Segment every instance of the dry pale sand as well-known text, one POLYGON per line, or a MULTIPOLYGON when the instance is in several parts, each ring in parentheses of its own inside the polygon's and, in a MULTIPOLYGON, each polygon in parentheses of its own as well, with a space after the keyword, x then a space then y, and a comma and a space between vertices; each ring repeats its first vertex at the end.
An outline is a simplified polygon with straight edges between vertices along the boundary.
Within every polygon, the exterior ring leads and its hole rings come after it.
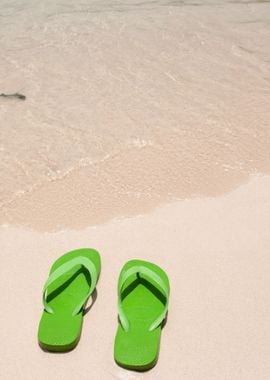
POLYGON ((270 376, 270 331, 269 327, 270 313, 269 293, 270 281, 270 240, 269 227, 270 205, 270 177, 254 177, 250 182, 227 195, 214 199, 198 199, 175 202, 162 207, 149 214, 127 219, 112 221, 102 226, 88 228, 78 231, 65 231, 54 233, 41 233, 19 228, 2 228, 0 232, 1 242, 1 311, 0 315, 1 331, 0 362, 1 361, 1 379, 127 379, 244 380, 268 380, 270 376), (171 282, 171 296, 168 320, 163 332, 159 362, 153 370, 143 375, 121 369, 113 362, 113 342, 117 324, 116 289, 118 274, 125 261, 135 257, 151 260, 161 265, 168 272, 171 282), (81 341, 74 351, 64 354, 44 353, 37 344, 37 328, 42 309, 41 290, 51 263, 63 252, 81 246, 97 247, 102 256, 102 273, 98 286, 98 296, 94 305, 85 317, 81 341))

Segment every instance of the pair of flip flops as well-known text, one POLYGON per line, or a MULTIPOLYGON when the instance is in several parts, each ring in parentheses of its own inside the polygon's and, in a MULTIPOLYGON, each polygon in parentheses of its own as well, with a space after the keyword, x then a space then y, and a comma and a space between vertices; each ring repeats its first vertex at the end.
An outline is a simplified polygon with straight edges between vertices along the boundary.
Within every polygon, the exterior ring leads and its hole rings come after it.
MULTIPOLYGON (((165 272, 155 264, 140 260, 131 260, 124 265, 119 276, 118 287, 118 327, 115 339, 114 350, 115 361, 124 368, 142 371, 150 369, 156 364, 158 356, 162 326, 167 314, 169 295, 169 281, 165 272)), ((74 348, 80 339, 84 312, 88 299, 94 292, 100 274, 101 262, 99 253, 93 249, 84 248, 68 252, 56 260, 51 269, 49 277, 44 286, 43 293, 43 300, 44 310, 39 324, 38 337, 39 343, 42 348, 49 351, 60 352, 68 351, 74 348)))

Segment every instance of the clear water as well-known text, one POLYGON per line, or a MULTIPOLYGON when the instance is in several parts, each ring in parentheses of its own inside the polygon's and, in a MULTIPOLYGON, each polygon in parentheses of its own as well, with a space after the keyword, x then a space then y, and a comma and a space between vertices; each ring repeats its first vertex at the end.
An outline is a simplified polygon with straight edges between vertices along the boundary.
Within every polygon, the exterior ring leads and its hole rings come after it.
POLYGON ((39 204, 38 212, 42 220, 51 212, 59 213, 69 203, 72 213, 60 218, 59 223, 73 214, 78 205, 87 204, 93 217, 106 209, 106 218, 165 201, 199 195, 218 195, 245 181, 251 173, 269 173, 270 165, 269 155, 270 139, 269 125, 270 115, 270 1, 99 1, 77 2, 67 0, 59 1, 20 1, 2 1, 0 13, 0 42, 1 54, 0 77, 0 93, 10 94, 18 92, 26 96, 26 101, 0 97, 0 223, 32 224, 32 204, 39 204))

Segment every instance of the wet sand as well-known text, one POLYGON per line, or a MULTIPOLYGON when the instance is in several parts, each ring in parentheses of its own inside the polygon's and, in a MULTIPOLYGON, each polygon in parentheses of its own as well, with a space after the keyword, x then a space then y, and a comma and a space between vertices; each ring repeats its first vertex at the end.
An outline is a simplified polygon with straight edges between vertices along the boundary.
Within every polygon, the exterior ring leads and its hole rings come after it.
POLYGON ((247 180, 251 173, 270 173, 269 149, 270 145, 269 121, 270 117, 269 99, 270 95, 269 2, 198 2, 197 6, 191 2, 109 3, 74 4, 66 0, 60 4, 49 3, 46 7, 35 2, 23 2, 20 7, 15 4, 4 7, 0 26, 2 59, 0 69, 1 93, 21 93, 26 96, 26 100, 0 99, 0 152, 2 185, 0 189, 0 224, 23 225, 42 230, 51 231, 67 227, 80 228, 107 221, 116 216, 133 215, 168 201, 196 196, 216 196, 234 188, 247 180))

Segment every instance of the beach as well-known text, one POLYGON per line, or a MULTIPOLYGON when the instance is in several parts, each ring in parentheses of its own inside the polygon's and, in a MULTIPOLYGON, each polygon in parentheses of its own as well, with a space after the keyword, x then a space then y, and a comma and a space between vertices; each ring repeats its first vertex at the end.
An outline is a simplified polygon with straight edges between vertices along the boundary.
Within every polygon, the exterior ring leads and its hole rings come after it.
POLYGON ((149 214, 111 222, 95 227, 90 227, 83 230, 53 233, 43 233, 11 227, 3 228, 0 235, 2 244, 1 255, 5 261, 1 268, 1 302, 4 307, 0 317, 3 328, 1 332, 1 376, 5 379, 44 379, 48 378, 67 379, 163 379, 167 377, 174 379, 268 379, 270 371, 269 362, 269 257, 270 241, 269 237, 270 185, 269 177, 256 179, 227 195, 216 199, 190 200, 166 205, 149 214), (154 369, 144 374, 127 371, 117 366, 113 359, 113 344, 117 326, 117 279, 122 266, 128 260, 134 258, 147 259, 163 267, 170 277, 171 291, 168 320, 162 332, 161 349, 158 363, 154 369), (64 354, 52 354, 43 352, 37 344, 37 328, 42 309, 41 291, 51 264, 59 255, 72 249, 91 245, 100 251, 102 259, 102 268, 100 280, 97 286, 97 299, 90 311, 85 315, 81 340, 74 351, 64 354))
POLYGON ((1 49, 0 94, 22 94, 26 98, 0 96, 0 242, 1 333, 0 370, 2 379, 130 379, 239 380, 270 379, 269 289, 270 211, 270 89, 270 2, 192 1, 166 2, 99 2, 75 3, 65 0, 60 3, 27 1, 4 3, 0 13, 0 45, 1 49), (117 323, 117 282, 120 270, 126 261, 134 258, 152 261, 164 268, 170 278, 171 290, 168 320, 162 332, 160 355, 155 368, 145 374, 128 371, 117 366, 113 359, 113 346, 117 323), (42 289, 52 264, 62 253, 81 247, 94 247, 101 253, 102 269, 95 303, 85 316, 81 340, 75 350, 65 354, 50 354, 41 350, 37 341, 37 329, 42 310, 42 289))

